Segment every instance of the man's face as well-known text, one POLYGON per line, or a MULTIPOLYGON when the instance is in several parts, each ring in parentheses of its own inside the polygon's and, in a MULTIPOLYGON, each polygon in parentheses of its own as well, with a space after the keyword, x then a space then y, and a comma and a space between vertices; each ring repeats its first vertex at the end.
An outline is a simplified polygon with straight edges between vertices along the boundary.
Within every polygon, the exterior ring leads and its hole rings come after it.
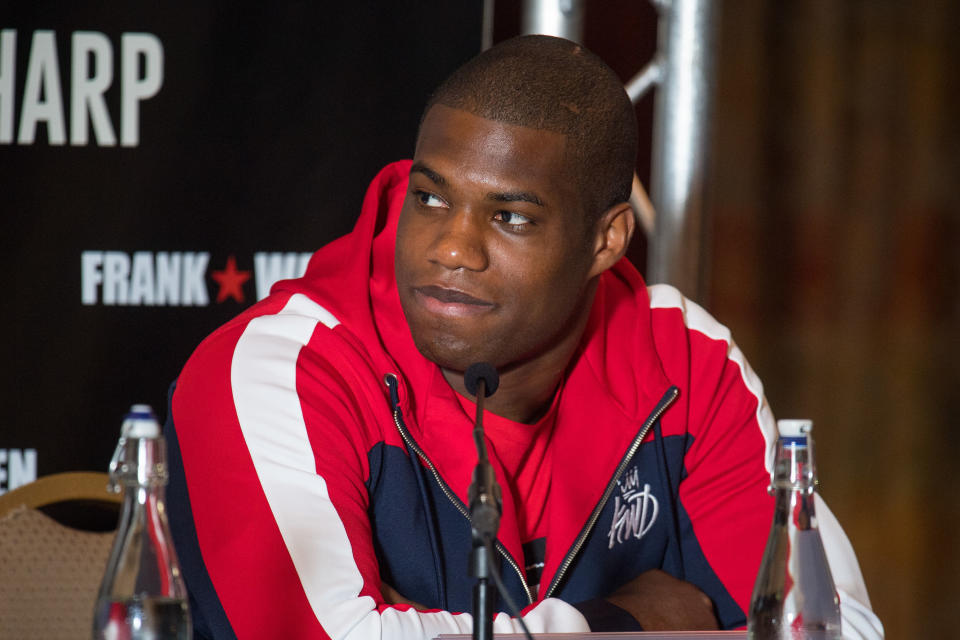
POLYGON ((463 371, 473 362, 486 361, 501 369, 537 358, 566 340, 575 340, 586 303, 593 264, 594 233, 586 233, 580 195, 569 170, 565 152, 566 137, 561 134, 500 123, 441 105, 432 106, 421 126, 408 189, 401 214, 396 245, 396 276, 401 304, 420 353, 446 370, 463 371))

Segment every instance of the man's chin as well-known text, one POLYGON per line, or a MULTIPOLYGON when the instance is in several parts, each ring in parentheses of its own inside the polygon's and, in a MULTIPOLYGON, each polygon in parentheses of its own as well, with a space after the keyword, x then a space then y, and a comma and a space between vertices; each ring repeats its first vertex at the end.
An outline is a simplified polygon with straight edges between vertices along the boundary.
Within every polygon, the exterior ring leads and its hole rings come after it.
POLYGON ((477 362, 485 362, 491 359, 490 354, 484 354, 481 350, 473 348, 464 341, 449 339, 441 341, 436 340, 423 343, 414 340, 417 348, 423 356, 444 370, 462 373, 471 365, 477 362))

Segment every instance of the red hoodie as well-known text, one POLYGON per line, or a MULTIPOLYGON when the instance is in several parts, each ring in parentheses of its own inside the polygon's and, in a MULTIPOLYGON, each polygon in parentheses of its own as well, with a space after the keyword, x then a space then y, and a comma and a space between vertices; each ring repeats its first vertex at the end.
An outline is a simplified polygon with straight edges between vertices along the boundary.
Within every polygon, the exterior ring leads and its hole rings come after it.
MULTIPOLYGON (((206 338, 187 363, 173 393, 167 434, 171 450, 170 518, 199 637, 432 638, 440 633, 469 633, 472 580, 466 574, 471 532, 464 505, 476 456, 471 436, 472 419, 437 367, 417 352, 401 309, 394 279, 394 246, 397 221, 406 190, 409 161, 387 166, 371 184, 355 230, 316 252, 303 278, 278 283, 268 297, 206 338), (382 581, 430 611, 386 604, 379 589, 382 581)), ((588 326, 558 393, 549 449, 549 496, 542 511, 546 541, 539 593, 526 583, 519 512, 523 498, 506 491, 497 545, 503 578, 532 631, 586 631, 585 605, 653 567, 695 584, 711 598, 722 627, 742 626, 772 516, 772 500, 767 493, 776 429, 759 382, 725 328, 669 286, 646 287, 632 265, 624 259, 600 278, 588 326)), ((867 598, 849 546, 840 527, 837 545, 825 530, 829 558, 847 567, 836 577, 843 599, 871 624, 867 598)), ((500 613, 495 631, 517 630, 516 621, 500 613)), ((492 461, 499 478, 505 473, 495 454, 492 461)))

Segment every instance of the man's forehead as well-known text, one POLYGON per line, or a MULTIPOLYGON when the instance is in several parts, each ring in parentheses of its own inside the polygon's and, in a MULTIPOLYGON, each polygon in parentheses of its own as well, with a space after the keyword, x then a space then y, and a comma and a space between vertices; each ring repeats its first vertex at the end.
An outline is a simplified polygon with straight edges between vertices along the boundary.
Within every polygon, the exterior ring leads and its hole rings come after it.
POLYGON ((560 185, 569 185, 569 167, 566 136, 560 133, 502 122, 443 105, 434 105, 425 117, 420 130, 414 159, 418 164, 446 178, 451 171, 460 176, 481 179, 495 175, 506 182, 531 180, 540 184, 541 188, 556 188, 560 185))

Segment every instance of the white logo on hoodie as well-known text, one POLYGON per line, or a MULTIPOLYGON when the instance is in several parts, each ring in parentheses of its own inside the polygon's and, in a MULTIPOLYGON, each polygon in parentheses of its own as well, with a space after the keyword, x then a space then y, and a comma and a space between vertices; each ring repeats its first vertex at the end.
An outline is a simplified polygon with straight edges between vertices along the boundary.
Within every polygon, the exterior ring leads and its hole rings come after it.
POLYGON ((617 483, 621 494, 615 497, 613 518, 608 536, 610 550, 617 543, 623 543, 631 537, 641 539, 651 528, 656 520, 659 508, 657 499, 651 492, 651 486, 646 483, 640 488, 639 474, 637 468, 633 467, 617 483))

